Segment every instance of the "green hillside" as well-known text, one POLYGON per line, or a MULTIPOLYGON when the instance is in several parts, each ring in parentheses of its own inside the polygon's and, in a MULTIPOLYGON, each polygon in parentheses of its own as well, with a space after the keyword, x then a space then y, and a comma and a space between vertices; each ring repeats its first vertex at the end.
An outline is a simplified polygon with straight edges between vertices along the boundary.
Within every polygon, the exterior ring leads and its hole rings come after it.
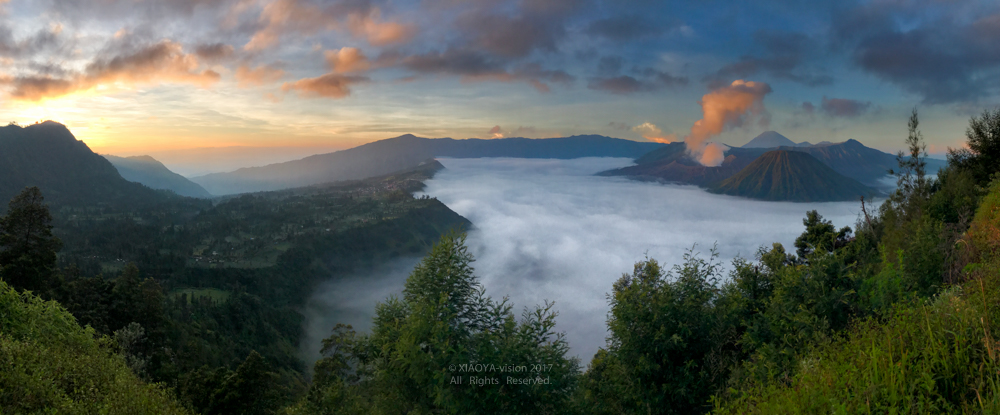
POLYGON ((710 188, 712 192, 772 201, 818 202, 858 200, 859 197, 874 194, 875 190, 869 188, 852 179, 844 177, 809 154, 795 151, 776 150, 765 153, 733 176, 710 188))
POLYGON ((124 349, 121 335, 117 340, 107 337, 98 337, 92 328, 78 325, 75 318, 61 305, 53 301, 45 301, 30 293, 20 293, 0 279, 0 362, 4 362, 0 371, 0 413, 9 414, 32 413, 93 414, 184 414, 189 413, 177 403, 171 392, 160 386, 144 384, 129 366, 127 357, 115 352, 115 348, 124 349))

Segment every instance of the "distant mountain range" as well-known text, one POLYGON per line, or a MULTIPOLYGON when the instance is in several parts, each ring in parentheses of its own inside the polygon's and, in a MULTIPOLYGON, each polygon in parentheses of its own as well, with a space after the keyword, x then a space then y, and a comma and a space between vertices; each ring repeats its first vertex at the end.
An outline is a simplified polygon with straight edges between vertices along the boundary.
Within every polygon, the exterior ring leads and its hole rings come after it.
POLYGON ((140 183, 154 189, 170 190, 182 196, 201 198, 209 198, 213 196, 201 186, 170 170, 157 160, 149 156, 118 157, 111 155, 103 155, 117 170, 123 178, 129 181, 140 183))
POLYGON ((37 186, 42 189, 46 202, 54 206, 83 206, 90 207, 113 206, 125 204, 140 205, 166 200, 168 195, 124 179, 108 160, 95 153, 84 143, 76 139, 64 125, 50 121, 24 127, 14 125, 0 127, 0 206, 0 211, 6 210, 6 202, 26 187, 37 186))
POLYGON ((640 142, 595 135, 589 135, 544 139, 511 138, 497 139, 470 139, 458 140, 447 138, 433 139, 417 137, 408 134, 332 153, 316 155, 293 161, 190 178, 213 194, 219 195, 283 189, 335 181, 363 179, 414 167, 427 159, 437 157, 470 158, 490 157, 549 158, 567 159, 585 157, 622 157, 635 158, 665 145, 657 143, 640 142))
POLYGON ((186 177, 204 176, 208 174, 230 172, 240 168, 261 166, 295 160, 313 155, 328 153, 344 149, 344 147, 320 146, 271 146, 263 147, 241 146, 228 146, 224 147, 209 147, 167 150, 152 150, 146 153, 166 166, 172 171, 186 177))
MULTIPOLYGON (((771 148, 760 148, 732 147, 725 151, 725 158, 721 166, 713 167, 706 167, 688 157, 684 143, 673 143, 638 158, 635 165, 599 173, 608 176, 625 176, 641 180, 655 180, 708 186, 717 184, 741 171, 766 152, 774 150, 784 150, 809 154, 839 174, 855 180, 867 186, 878 188, 886 186, 879 181, 887 176, 889 169, 898 167, 896 156, 867 147, 854 139, 839 143, 829 143, 807 146, 783 146, 771 148)), ((928 172, 934 173, 946 164, 944 160, 926 159, 928 172)), ((760 142, 768 142, 779 137, 770 135, 760 142)))
POLYGON ((785 150, 771 150, 752 161, 748 166, 720 183, 709 187, 711 192, 772 201, 821 202, 858 200, 860 196, 871 196, 878 193, 875 189, 865 186, 853 179, 843 176, 816 158, 806 152, 785 150))
POLYGON ((788 147, 807 147, 812 145, 811 143, 807 142, 796 143, 781 134, 774 131, 767 131, 762 133, 740 148, 765 148, 788 147))

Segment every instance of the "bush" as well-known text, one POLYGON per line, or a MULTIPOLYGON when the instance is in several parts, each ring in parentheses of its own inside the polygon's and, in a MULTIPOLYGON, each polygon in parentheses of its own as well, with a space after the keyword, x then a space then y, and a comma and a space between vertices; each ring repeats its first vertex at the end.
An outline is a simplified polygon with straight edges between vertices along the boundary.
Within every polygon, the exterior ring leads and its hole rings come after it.
POLYGON ((44 301, 29 293, 20 294, 4 282, 0 280, 0 362, 4 362, 0 367, 0 413, 8 414, 37 413, 84 414, 184 414, 185 412, 161 386, 145 384, 132 373, 122 356, 113 353, 113 343, 107 336, 96 340, 94 329, 81 328, 70 314, 56 302, 44 301))

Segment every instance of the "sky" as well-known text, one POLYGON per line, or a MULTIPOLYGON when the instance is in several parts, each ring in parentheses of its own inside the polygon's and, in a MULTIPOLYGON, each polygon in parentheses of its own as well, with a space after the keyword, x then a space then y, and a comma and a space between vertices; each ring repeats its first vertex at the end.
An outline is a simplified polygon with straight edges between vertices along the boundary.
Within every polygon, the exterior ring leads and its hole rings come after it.
POLYGON ((709 0, 705 1, 585 0, 0 0, 0 107, 9 120, 24 124, 51 119, 65 124, 95 151, 123 155, 226 146, 341 149, 410 132, 423 137, 484 138, 515 136, 540 138, 578 134, 599 134, 635 140, 686 140, 708 160, 715 156, 711 143, 742 145, 764 130, 776 130, 796 141, 843 141, 852 137, 883 151, 901 148, 910 111, 917 107, 931 154, 961 145, 969 117, 1000 102, 1000 3, 993 0, 709 0), (746 105, 712 106, 710 97, 736 98, 742 92, 746 105))
MULTIPOLYGON (((635 181, 624 178, 593 176, 596 172, 631 165, 630 158, 587 158, 571 160, 497 159, 440 159, 445 168, 428 181, 423 193, 436 198, 474 224, 465 242, 476 259, 473 266, 488 295, 498 299, 508 296, 518 316, 521 310, 553 300, 559 313, 556 329, 565 332, 573 354, 582 357, 585 364, 606 341, 607 295, 618 278, 632 270, 635 263, 648 257, 661 262, 666 270, 683 261, 684 253, 691 249, 706 260, 713 245, 717 245, 718 261, 728 268, 736 256, 752 260, 760 246, 778 242, 794 253, 794 239, 804 231, 802 221, 807 211, 815 209, 838 228, 855 225, 861 208, 859 202, 815 203, 765 202, 713 194, 696 187, 635 181)), ((317 356, 320 341, 336 323, 351 324, 362 332, 369 329, 376 302, 401 292, 406 278, 419 258, 402 258, 347 278, 334 280, 320 286, 305 308, 307 338, 301 343, 307 355, 317 356)), ((719 278, 728 279, 726 271, 719 278)))

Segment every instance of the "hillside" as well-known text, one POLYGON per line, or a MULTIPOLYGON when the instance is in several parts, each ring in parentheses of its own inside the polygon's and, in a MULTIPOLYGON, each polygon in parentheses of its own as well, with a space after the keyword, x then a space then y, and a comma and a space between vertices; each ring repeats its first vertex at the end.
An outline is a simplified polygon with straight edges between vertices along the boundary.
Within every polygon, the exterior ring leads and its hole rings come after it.
POLYGON ((149 156, 120 157, 111 155, 103 155, 118 171, 123 178, 129 181, 140 183, 154 189, 170 190, 182 196, 201 198, 209 198, 213 196, 199 185, 172 171, 155 159, 149 156))
POLYGON ((26 187, 37 186, 43 189, 47 202, 55 206, 68 205, 93 207, 132 204, 145 204, 166 199, 166 195, 139 184, 124 179, 110 162, 94 152, 84 143, 76 139, 64 125, 50 121, 25 127, 10 125, 0 128, 0 178, 0 200, 9 200, 26 187))
POLYGON ((316 155, 293 161, 196 177, 191 179, 212 193, 218 195, 283 189, 336 181, 360 179, 382 175, 416 166, 427 159, 437 157, 471 158, 488 157, 550 158, 567 159, 585 157, 637 157, 664 145, 656 143, 646 143, 593 135, 543 139, 510 138, 489 140, 479 139, 454 140, 449 138, 433 139, 404 135, 332 153, 316 155))
POLYGON ((728 149, 722 165, 715 167, 705 166, 687 156, 685 143, 677 142, 653 151, 644 155, 636 160, 636 165, 605 171, 597 174, 604 176, 624 176, 639 180, 663 181, 704 186, 724 180, 737 173, 766 151, 765 149, 748 149, 733 147, 728 149))
MULTIPOLYGON (((783 150, 807 153, 812 156, 841 175, 858 181, 867 186, 876 187, 885 187, 880 182, 888 173, 889 169, 898 168, 896 156, 866 146, 856 140, 851 139, 840 143, 817 145, 805 147, 797 146, 786 146, 774 148, 759 148, 731 147, 726 152, 726 159, 721 167, 705 167, 686 156, 684 143, 674 143, 646 154, 636 160, 636 165, 607 171, 599 174, 609 176, 624 176, 640 180, 657 180, 699 185, 706 185, 727 179, 741 170, 769 150, 783 150)), ((946 164, 940 160, 926 159, 928 173, 933 174, 946 164)))
POLYGON ((784 150, 776 150, 765 153, 739 172, 717 185, 709 187, 712 192, 771 201, 819 202, 856 200, 862 196, 867 196, 876 193, 876 191, 838 173, 807 153, 784 150))

